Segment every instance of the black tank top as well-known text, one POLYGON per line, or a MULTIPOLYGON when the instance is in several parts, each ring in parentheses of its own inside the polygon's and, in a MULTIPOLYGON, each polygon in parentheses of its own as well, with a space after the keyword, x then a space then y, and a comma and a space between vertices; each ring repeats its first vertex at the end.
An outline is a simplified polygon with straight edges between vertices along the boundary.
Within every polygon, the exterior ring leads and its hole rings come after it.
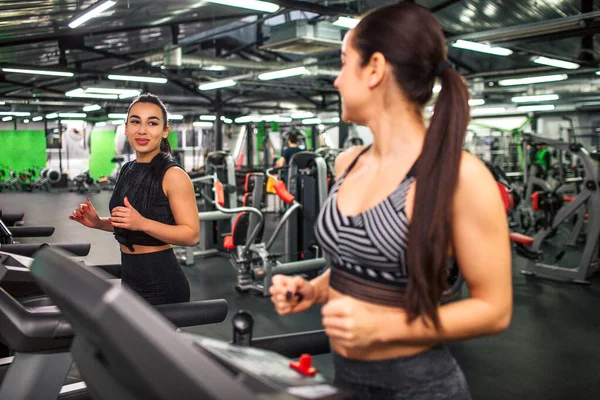
MULTIPOLYGON (((170 208, 169 201, 162 188, 162 182, 164 175, 168 169, 175 166, 180 167, 174 162, 168 163, 160 175, 161 184, 157 185, 157 189, 154 195, 154 202, 148 210, 143 210, 139 201, 137 203, 132 198, 130 193, 135 185, 130 184, 139 180, 141 174, 150 167, 150 163, 139 163, 133 160, 123 166, 118 180, 109 203, 109 211, 118 206, 124 206, 124 202, 123 198, 127 196, 132 206, 144 217, 158 222, 170 225, 176 225, 175 219, 170 208), (123 187, 128 187, 130 188, 123 193, 123 187)), ((162 246, 166 243, 147 234, 141 231, 136 231, 114 227, 114 236, 119 243, 124 245, 133 251, 133 245, 157 246, 162 246)))

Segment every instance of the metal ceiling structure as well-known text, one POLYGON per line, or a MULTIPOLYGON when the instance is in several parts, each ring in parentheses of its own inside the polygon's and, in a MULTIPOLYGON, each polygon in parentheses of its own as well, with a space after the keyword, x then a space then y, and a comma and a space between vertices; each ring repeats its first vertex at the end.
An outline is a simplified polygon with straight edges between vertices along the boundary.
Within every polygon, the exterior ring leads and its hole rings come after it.
MULTIPOLYGON (((281 8, 270 13, 196 0, 117 0, 115 5, 77 28, 69 28, 68 23, 105 0, 3 0, 0 4, 0 111, 20 111, 42 116, 48 113, 81 111, 83 105, 100 104, 102 109, 88 113, 88 117, 100 119, 111 113, 123 112, 131 99, 100 100, 68 97, 66 93, 79 88, 106 87, 150 91, 162 97, 172 111, 192 118, 217 110, 233 117, 255 112, 275 113, 295 107, 302 110, 337 112, 340 99, 332 84, 339 66, 339 44, 346 29, 330 24, 341 16, 357 16, 369 10, 393 2, 382 0, 338 0, 314 1, 272 0, 281 8), (299 66, 307 68, 303 76, 267 81, 256 79, 259 73, 299 66), (107 80, 109 74, 163 77, 169 81, 165 84, 107 80), (13 73, 5 68, 19 68, 70 71, 74 76, 62 77, 13 73), (232 77, 236 78, 237 85, 216 90, 200 90, 199 85, 232 77)), ((435 12, 447 35, 450 59, 469 81, 473 97, 485 99, 487 105, 508 104, 514 95, 558 93, 557 109, 600 102, 597 43, 594 34, 600 30, 600 2, 592 0, 413 0, 435 12), (567 73, 568 79, 560 82, 500 87, 500 79, 567 73), (503 57, 453 47, 458 39, 510 48, 512 55, 503 57), (531 59, 540 56, 578 63, 581 67, 571 70, 536 64, 531 59)))

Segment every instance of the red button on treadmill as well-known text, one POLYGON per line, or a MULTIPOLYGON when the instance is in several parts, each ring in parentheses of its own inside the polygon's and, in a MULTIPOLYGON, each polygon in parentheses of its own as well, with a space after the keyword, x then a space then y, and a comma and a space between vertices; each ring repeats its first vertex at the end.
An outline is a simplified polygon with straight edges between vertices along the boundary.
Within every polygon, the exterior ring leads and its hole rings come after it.
POLYGON ((312 360, 311 355, 307 354, 302 354, 299 361, 290 361, 290 367, 300 373, 307 376, 315 376, 317 369, 311 366, 312 360))

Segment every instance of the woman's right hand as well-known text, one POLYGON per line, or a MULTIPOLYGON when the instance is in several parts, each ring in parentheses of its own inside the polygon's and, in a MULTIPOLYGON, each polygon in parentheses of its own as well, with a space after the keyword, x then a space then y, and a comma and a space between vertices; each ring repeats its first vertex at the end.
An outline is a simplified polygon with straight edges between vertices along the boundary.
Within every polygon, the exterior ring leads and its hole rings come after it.
POLYGON ((101 220, 96 211, 89 198, 86 198, 86 204, 79 204, 78 208, 69 216, 69 219, 76 221, 87 227, 93 228, 97 228, 101 220))
POLYGON ((276 275, 272 277, 272 283, 269 291, 271 295, 271 300, 274 304, 275 308, 279 315, 286 315, 291 313, 295 313, 303 311, 309 308, 315 303, 316 297, 316 291, 314 286, 308 281, 300 276, 294 276, 276 275))

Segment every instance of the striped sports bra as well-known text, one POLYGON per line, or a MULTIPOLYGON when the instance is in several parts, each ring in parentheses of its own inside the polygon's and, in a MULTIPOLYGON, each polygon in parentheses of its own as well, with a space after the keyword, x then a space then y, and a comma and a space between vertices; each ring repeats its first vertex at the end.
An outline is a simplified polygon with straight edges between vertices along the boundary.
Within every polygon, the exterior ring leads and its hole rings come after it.
POLYGON ((346 176, 369 147, 365 147, 331 188, 330 194, 323 205, 315 226, 315 232, 317 240, 330 262, 331 269, 330 286, 338 292, 369 302, 396 307, 403 306, 408 276, 405 256, 408 240, 409 222, 405 212, 406 195, 415 179, 415 164, 409 171, 404 179, 387 198, 370 209, 353 216, 345 216, 337 207, 337 194, 340 186, 346 176))

